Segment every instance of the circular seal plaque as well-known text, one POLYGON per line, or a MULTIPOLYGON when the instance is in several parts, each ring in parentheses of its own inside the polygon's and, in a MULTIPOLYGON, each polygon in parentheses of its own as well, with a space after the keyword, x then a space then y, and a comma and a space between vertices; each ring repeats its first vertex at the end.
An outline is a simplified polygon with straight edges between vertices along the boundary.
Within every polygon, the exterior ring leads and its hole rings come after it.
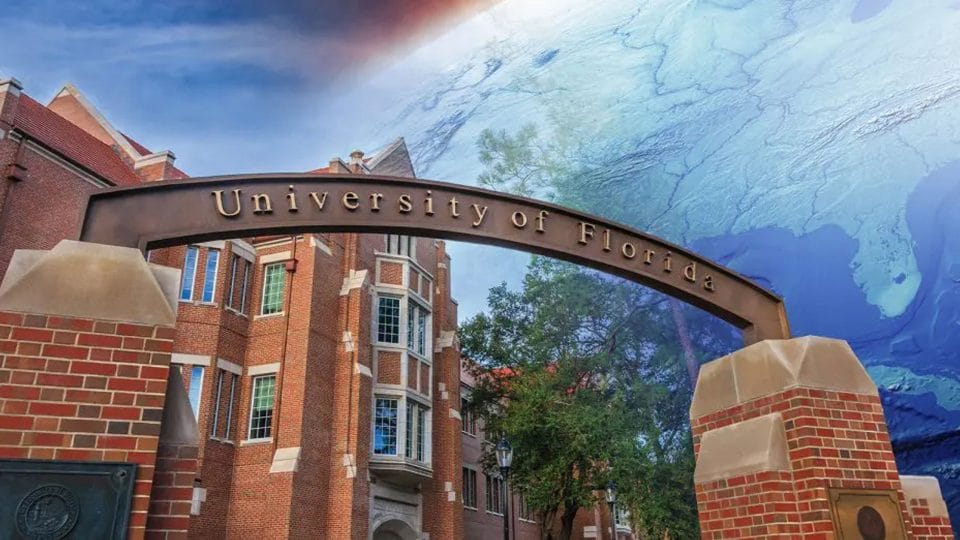
POLYGON ((22 536, 30 540, 59 540, 68 534, 75 526, 79 515, 79 504, 74 494, 65 487, 57 485, 46 485, 37 488, 23 498, 18 505, 16 513, 16 525, 22 536))
POLYGON ((857 512, 857 524, 858 530, 864 540, 885 540, 886 536, 886 527, 883 519, 879 512, 871 506, 864 506, 857 512))

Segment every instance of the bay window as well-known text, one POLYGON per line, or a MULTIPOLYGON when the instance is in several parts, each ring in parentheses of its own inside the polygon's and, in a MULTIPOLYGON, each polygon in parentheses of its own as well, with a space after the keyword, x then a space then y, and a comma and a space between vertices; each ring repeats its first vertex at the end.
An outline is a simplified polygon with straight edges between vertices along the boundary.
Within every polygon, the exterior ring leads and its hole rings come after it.
POLYGON ((375 402, 374 435, 374 454, 379 455, 397 455, 398 421, 398 400, 391 398, 381 398, 377 397, 375 402))

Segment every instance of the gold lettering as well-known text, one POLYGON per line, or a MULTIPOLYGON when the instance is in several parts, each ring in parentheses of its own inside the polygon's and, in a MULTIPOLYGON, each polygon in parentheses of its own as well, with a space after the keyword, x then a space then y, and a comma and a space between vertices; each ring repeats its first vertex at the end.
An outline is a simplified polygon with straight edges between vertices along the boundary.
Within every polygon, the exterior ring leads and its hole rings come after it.
POLYGON ((594 234, 595 226, 591 224, 583 222, 578 222, 579 232, 579 236, 578 243, 584 245, 588 244, 587 239, 592 238, 594 234))
POLYGON ((634 245, 629 242, 625 242, 621 247, 621 252, 624 257, 628 259, 633 259, 636 254, 636 249, 634 245))
POLYGON ((398 203, 400 208, 400 213, 408 213, 412 211, 412 201, 410 195, 405 194, 401 194, 398 199, 398 203))
POLYGON ((434 215, 433 204, 433 198, 430 190, 427 191, 427 196, 425 199, 425 204, 426 208, 424 213, 429 216, 434 215))
POLYGON ((488 206, 480 206, 476 204, 472 204, 471 206, 477 218, 472 224, 473 227, 479 227, 482 223, 488 210, 488 206))
POLYGON ((289 189, 292 193, 287 194, 289 209, 290 212, 297 212, 298 210, 295 195, 294 186, 290 184, 289 189))
POLYGON ((449 200, 449 204, 451 209, 451 215, 453 218, 457 218, 461 215, 458 211, 458 200, 454 197, 449 200))
POLYGON ((239 215, 241 211, 240 200, 240 196, 241 190, 239 189, 232 190, 234 201, 235 210, 232 212, 227 212, 223 205, 223 190, 218 190, 211 192, 215 197, 217 210, 223 217, 235 217, 239 215))
POLYGON ((342 197, 342 203, 345 208, 351 211, 356 210, 359 206, 359 198, 357 194, 353 192, 345 192, 342 197))
POLYGON ((704 277, 703 288, 708 291, 713 292, 715 289, 712 275, 709 274, 704 277))
POLYGON ((511 215, 511 220, 514 226, 521 229, 525 227, 527 223, 527 217, 523 212, 517 211, 511 215))
POLYGON ((687 281, 692 282, 696 282, 697 278, 696 277, 696 262, 692 262, 685 266, 683 270, 683 276, 687 281))
POLYGON ((316 192, 310 192, 309 194, 311 199, 313 200, 319 210, 322 211, 324 207, 328 194, 328 192, 323 192, 322 197, 316 192))
POLYGON ((663 267, 664 272, 672 272, 672 265, 671 252, 668 251, 664 256, 663 267))
POLYGON ((372 193, 370 196, 371 211, 375 212, 379 212, 380 209, 379 204, 383 196, 383 193, 372 193))
POLYGON ((643 252, 644 259, 643 263, 650 266, 653 262, 653 258, 656 253, 654 250, 644 249, 643 252))
POLYGON ((259 193, 251 196, 255 206, 253 211, 255 214, 266 213, 272 213, 271 201, 268 195, 263 193, 259 193), (262 202, 264 204, 265 208, 260 207, 262 202))
POLYGON ((536 219, 537 225, 536 232, 545 233, 544 224, 545 217, 549 215, 549 212, 545 210, 540 210, 536 219))
POLYGON ((603 251, 607 252, 611 251, 610 243, 610 239, 611 233, 609 229, 605 229, 603 233, 603 248, 602 246, 603 251))

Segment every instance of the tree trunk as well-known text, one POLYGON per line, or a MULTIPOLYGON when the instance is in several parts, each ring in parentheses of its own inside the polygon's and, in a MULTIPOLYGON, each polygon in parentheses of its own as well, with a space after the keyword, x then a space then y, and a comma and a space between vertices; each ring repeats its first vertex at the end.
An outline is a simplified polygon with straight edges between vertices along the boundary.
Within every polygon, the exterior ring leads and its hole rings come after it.
POLYGON ((579 506, 575 504, 564 504, 564 511, 561 518, 561 523, 560 540, 570 540, 572 536, 574 521, 579 508, 579 506))
POLYGON ((668 302, 678 335, 683 352, 691 388, 695 388, 698 376, 699 366, 683 313, 679 301, 673 298, 669 298, 668 302))

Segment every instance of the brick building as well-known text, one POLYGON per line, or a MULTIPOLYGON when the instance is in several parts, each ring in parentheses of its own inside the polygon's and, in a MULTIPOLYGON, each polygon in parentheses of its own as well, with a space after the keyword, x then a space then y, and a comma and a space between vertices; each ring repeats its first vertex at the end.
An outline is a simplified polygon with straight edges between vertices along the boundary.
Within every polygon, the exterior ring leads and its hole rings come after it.
MULTIPOLYGON (((484 475, 477 464, 483 437, 472 418, 462 423, 459 411, 462 380, 456 340, 457 306, 450 294, 450 260, 444 242, 396 235, 364 235, 344 233, 236 239, 162 249, 147 253, 150 262, 182 269, 172 363, 178 367, 198 425, 200 469, 194 485, 189 531, 192 537, 404 538, 501 538, 505 491, 497 477, 484 475)), ((46 106, 26 95, 17 80, 0 81, 0 277, 5 273, 15 249, 51 249, 60 239, 75 238, 87 195, 98 189, 185 178, 171 151, 152 151, 117 129, 75 88, 67 84, 46 106)), ((312 172, 350 172, 414 177, 415 173, 402 138, 369 156, 356 152, 312 172)), ((517 538, 537 538, 540 529, 519 498, 512 497, 517 538)), ((578 516, 578 536, 596 537, 601 510, 578 516)))

